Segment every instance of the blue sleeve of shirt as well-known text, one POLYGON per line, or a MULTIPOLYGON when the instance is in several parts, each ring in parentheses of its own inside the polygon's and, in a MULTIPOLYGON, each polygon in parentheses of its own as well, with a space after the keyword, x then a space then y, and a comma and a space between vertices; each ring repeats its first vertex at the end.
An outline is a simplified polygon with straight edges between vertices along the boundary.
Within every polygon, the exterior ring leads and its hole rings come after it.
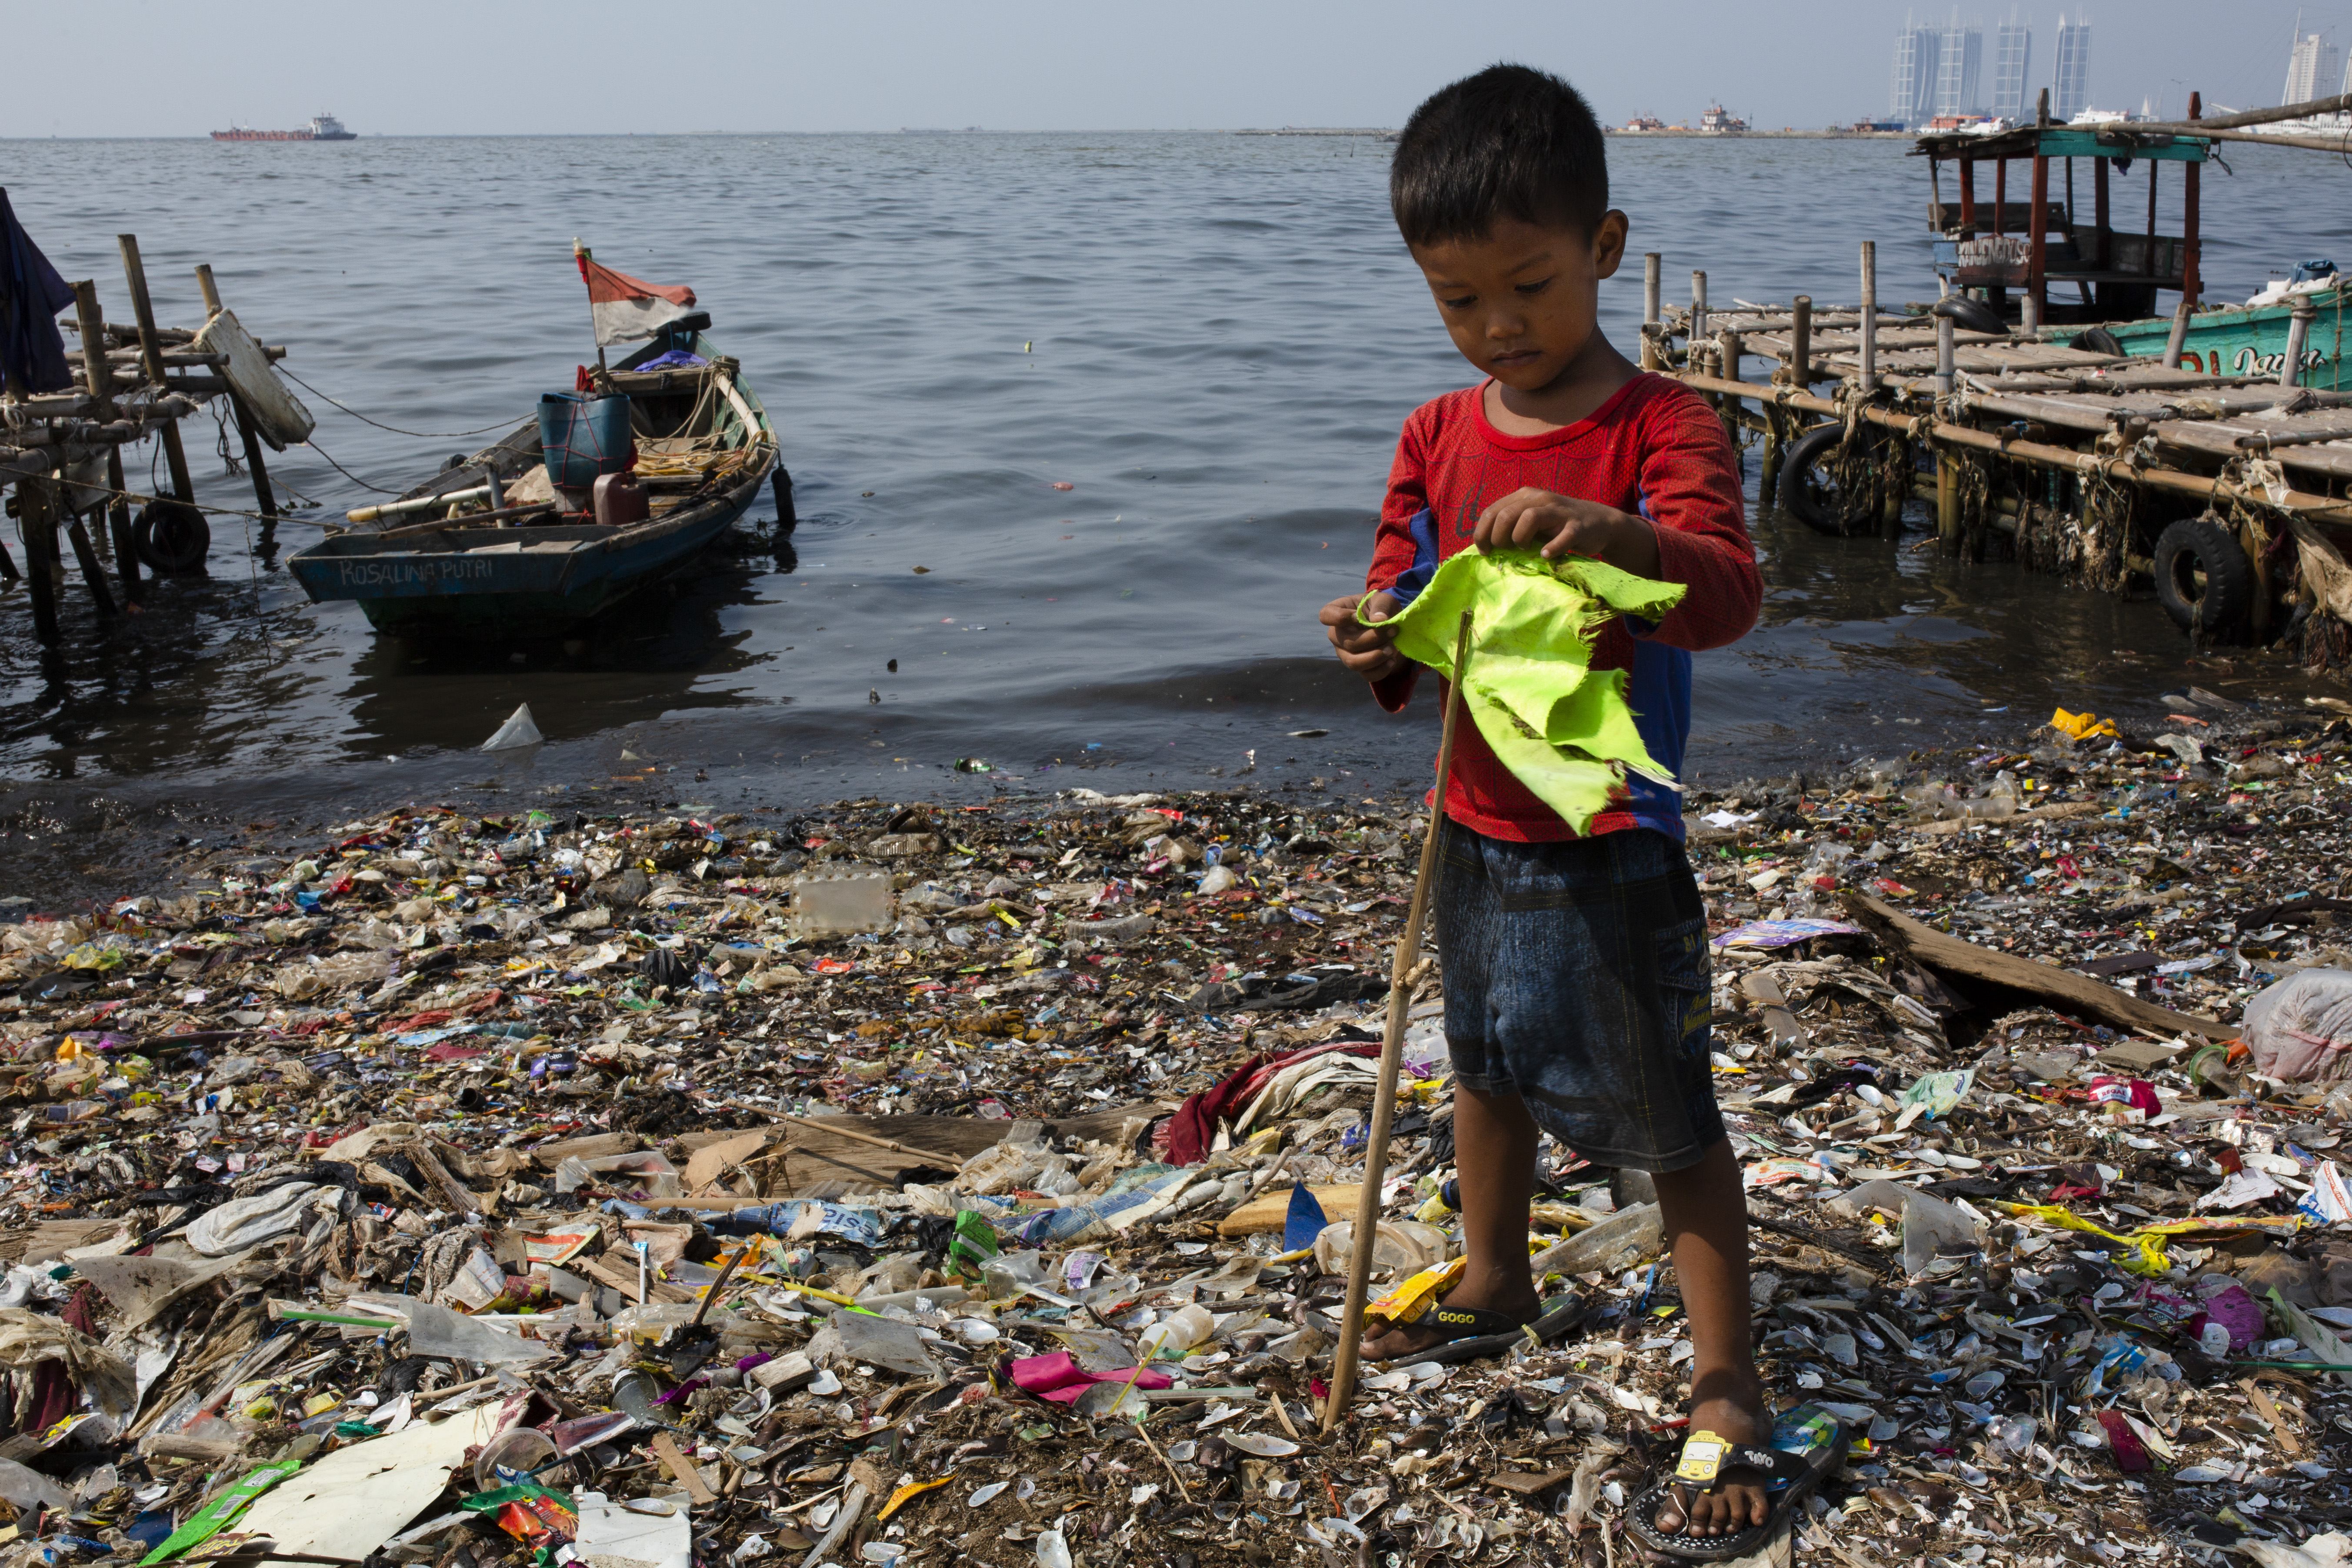
POLYGON ((1412 603, 1432 583, 1439 563, 1436 527, 1433 510, 1424 508, 1414 515, 1408 527, 1416 549, 1413 563, 1387 590, 1399 603, 1400 607, 1412 603))

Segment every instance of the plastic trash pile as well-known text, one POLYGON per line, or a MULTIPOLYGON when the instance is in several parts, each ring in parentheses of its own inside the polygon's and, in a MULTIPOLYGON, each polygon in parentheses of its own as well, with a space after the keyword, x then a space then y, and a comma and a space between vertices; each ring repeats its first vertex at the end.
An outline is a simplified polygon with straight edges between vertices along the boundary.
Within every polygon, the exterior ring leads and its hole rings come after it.
MULTIPOLYGON (((1529 1240, 1548 1302, 1534 1333, 1367 1368, 1345 1422, 1321 1431, 1383 1025, 1385 980, 1423 826, 1415 806, 1307 806, 1270 794, 1108 797, 1077 791, 963 810, 855 802, 809 813, 477 818, 404 809, 292 843, 268 829, 185 847, 166 885, 92 910, 44 910, 25 888, 0 902, 0 1549, 11 1563, 236 1557, 426 1563, 1223 1563, 1570 1561, 1614 1568, 1624 1502, 1675 1462, 1689 1352, 1659 1213, 1643 1183, 1546 1145, 1529 1240)), ((2352 1197, 2337 1162, 2352 1083, 2352 950, 2341 838, 2352 731, 2330 710, 2257 711, 2198 692, 2155 734, 2075 714, 1995 752, 1922 754, 1689 796, 1693 849, 1717 931, 1717 1083, 1750 1185, 1757 1342, 1776 1400, 1823 1405, 1846 1426, 1847 1465, 1802 1510, 1794 1549, 1853 1567, 2245 1554, 2273 1568, 2336 1563, 2347 1506, 2335 1459, 2352 1426, 2352 1197)), ((1376 1255, 1377 1310, 1409 1318, 1444 1293, 1459 1256, 1447 1054, 1433 999, 1410 1018, 1376 1255)))

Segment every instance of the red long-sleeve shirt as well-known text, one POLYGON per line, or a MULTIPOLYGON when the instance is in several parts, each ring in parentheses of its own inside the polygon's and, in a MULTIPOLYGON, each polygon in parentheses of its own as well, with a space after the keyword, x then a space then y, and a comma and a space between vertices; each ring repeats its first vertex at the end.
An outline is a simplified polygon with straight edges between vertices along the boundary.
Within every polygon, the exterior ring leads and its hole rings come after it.
MULTIPOLYGON (((1742 488, 1733 450, 1717 415, 1696 394, 1667 377, 1643 373, 1583 421, 1541 436, 1517 437, 1496 429, 1484 416, 1484 384, 1447 394, 1419 407, 1405 422, 1384 500, 1366 587, 1385 589, 1414 563, 1411 520, 1426 507, 1436 519, 1440 560, 1469 547, 1477 519, 1489 503, 1527 486, 1644 515, 1656 530, 1660 579, 1686 585, 1685 596, 1653 628, 1612 619, 1595 635, 1591 668, 1631 670, 1629 699, 1654 757, 1678 773, 1688 731, 1690 652, 1727 645, 1753 627, 1761 602, 1761 581, 1745 524, 1742 488)), ((1576 837, 1567 823, 1505 768, 1472 722, 1458 725, 1445 807, 1451 819, 1492 837, 1534 843, 1576 837)), ((1592 835, 1642 826, 1683 837, 1679 796, 1634 775, 1614 804, 1590 825, 1592 835)), ((1391 712, 1404 708, 1422 668, 1417 665, 1374 685, 1375 698, 1391 712)))

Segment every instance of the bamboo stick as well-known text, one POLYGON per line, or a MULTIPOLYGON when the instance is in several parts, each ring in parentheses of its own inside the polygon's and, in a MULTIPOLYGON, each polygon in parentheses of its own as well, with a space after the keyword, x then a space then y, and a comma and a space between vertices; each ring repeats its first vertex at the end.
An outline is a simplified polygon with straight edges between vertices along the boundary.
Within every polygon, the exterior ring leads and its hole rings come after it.
POLYGON ((1423 925, 1438 871, 1438 845, 1445 825, 1444 805, 1464 679, 1470 653, 1472 613, 1465 609, 1460 621, 1443 727, 1435 787, 1407 924, 1393 958, 1386 1022, 1362 1185, 1355 1215, 1352 1256, 1334 1369, 1321 1429, 1328 1436, 1351 1397, 1359 1364, 1369 1277, 1374 1254, 1398 1071, 1412 994, 1421 971, 1419 957, 1423 925))
MULTIPOLYGON (((160 337, 135 235, 117 236, 137 321, 144 366, 148 378, 160 387, 165 383, 165 374, 160 337)), ((179 500, 194 503, 194 492, 176 419, 163 425, 160 431, 173 493, 179 500)))

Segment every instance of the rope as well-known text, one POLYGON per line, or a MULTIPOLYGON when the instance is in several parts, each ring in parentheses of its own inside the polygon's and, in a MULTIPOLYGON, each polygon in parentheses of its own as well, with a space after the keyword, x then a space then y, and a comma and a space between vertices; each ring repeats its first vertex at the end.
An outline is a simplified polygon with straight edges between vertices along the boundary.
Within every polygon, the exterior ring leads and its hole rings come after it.
POLYGON ((384 424, 342 404, 296 375, 280 362, 273 368, 339 410, 371 426, 394 433, 422 438, 454 438, 468 437, 508 428, 518 421, 510 419, 474 429, 451 432, 425 432, 410 430, 384 424))
POLYGON ((300 443, 314 452, 340 473, 362 488, 378 494, 396 497, 404 492, 376 486, 360 479, 319 447, 313 440, 300 443))

